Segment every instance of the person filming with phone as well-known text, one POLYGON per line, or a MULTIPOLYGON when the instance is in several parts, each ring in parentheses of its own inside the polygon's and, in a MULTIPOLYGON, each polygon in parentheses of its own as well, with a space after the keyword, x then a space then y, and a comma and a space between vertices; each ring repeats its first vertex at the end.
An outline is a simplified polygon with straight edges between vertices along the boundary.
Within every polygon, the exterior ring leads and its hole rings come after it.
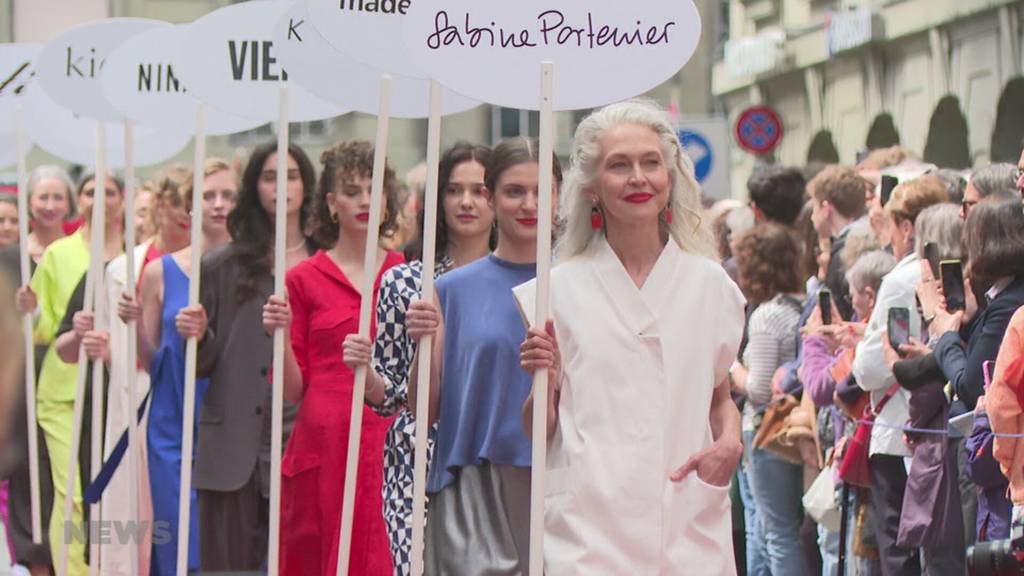
POLYGON ((972 480, 980 487, 976 532, 979 541, 1006 538, 1009 534, 1009 506, 1005 496, 1006 480, 998 474, 985 474, 993 467, 992 438, 985 412, 985 364, 995 360, 1012 315, 1024 302, 1024 213, 1019 199, 997 195, 983 200, 973 208, 966 222, 963 236, 968 266, 964 267, 960 260, 951 259, 940 261, 939 300, 932 317, 928 317, 928 298, 923 298, 932 353, 919 356, 905 346, 900 351, 918 357, 894 363, 894 372, 906 388, 916 380, 933 379, 950 382, 957 397, 970 410, 975 410, 975 422, 968 443, 968 465, 972 480))
POLYGON ((974 409, 977 399, 985 393, 982 363, 995 360, 1011 316, 1024 302, 1024 214, 1020 200, 998 196, 985 199, 972 209, 965 226, 964 239, 969 265, 966 278, 962 277, 959 262, 945 261, 941 263, 943 302, 937 309, 929 327, 929 335, 935 342, 934 359, 954 388, 957 395, 969 409, 974 409))
POLYGON ((884 574, 915 573, 914 566, 921 567, 917 550, 897 546, 898 528, 907 477, 904 458, 911 454, 900 429, 908 418, 908 392, 900 388, 885 357, 883 341, 891 308, 907 308, 910 335, 919 335, 922 323, 916 307, 915 292, 921 276, 921 267, 914 247, 916 217, 927 207, 949 201, 946 187, 936 177, 926 176, 897 185, 885 207, 889 222, 889 235, 898 264, 882 281, 863 339, 857 346, 852 371, 859 386, 871 394, 871 405, 877 416, 870 438, 871 511, 877 522, 875 532, 884 574))

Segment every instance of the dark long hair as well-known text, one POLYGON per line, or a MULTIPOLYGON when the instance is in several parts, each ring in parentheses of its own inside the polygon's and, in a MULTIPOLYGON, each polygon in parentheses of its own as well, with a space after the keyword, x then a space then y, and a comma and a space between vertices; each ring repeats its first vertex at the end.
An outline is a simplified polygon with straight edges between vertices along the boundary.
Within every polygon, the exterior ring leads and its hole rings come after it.
POLYGON ((970 263, 970 273, 972 280, 972 288, 976 287, 985 291, 1000 278, 1010 276, 1024 276, 1024 207, 1019 199, 1007 194, 987 198, 972 209, 964 227, 964 242, 970 263))
MULTIPOLYGON (((539 163, 540 151, 537 139, 520 136, 503 140, 493 149, 485 170, 485 185, 494 200, 497 195, 498 189, 497 185, 502 175, 509 169, 524 163, 539 163)), ((552 174, 556 188, 560 191, 563 181, 563 174, 561 164, 557 156, 553 153, 552 164, 552 174)), ((556 221, 552 227, 552 242, 560 236, 562 223, 556 221)), ((495 217, 497 225, 497 211, 495 217)))
MULTIPOLYGON (((489 161, 486 166, 485 177, 485 184, 493 196, 496 192, 498 180, 506 170, 520 164, 532 162, 539 163, 539 145, 536 138, 516 137, 503 140, 493 149, 489 161)), ((560 187, 563 181, 563 174, 560 162, 557 156, 553 156, 552 170, 556 185, 560 187)))
MULTIPOLYGON (((459 141, 446 151, 442 156, 439 162, 436 233, 435 240, 435 252, 439 261, 446 253, 449 239, 446 219, 444 212, 444 201, 447 187, 451 179, 452 173, 457 166, 465 162, 476 161, 486 168, 491 155, 491 150, 487 146, 473 144, 465 141, 459 141)), ((424 207, 422 201, 417 216, 418 235, 404 247, 404 254, 407 261, 421 260, 423 249, 424 207)), ((490 239, 490 245, 491 251, 495 248, 497 241, 497 235, 496 228, 492 227, 490 239)))
MULTIPOLYGON (((241 265, 241 273, 236 286, 236 296, 243 301, 257 294, 258 279, 271 273, 272 240, 275 225, 259 200, 258 184, 266 159, 277 151, 276 143, 272 142, 257 147, 252 153, 243 173, 240 193, 236 207, 228 216, 227 227, 241 265)), ((298 146, 290 144, 288 148, 290 157, 294 159, 298 165, 303 184, 304 195, 300 211, 300 226, 305 236, 307 232, 316 180, 314 167, 305 152, 298 146)))

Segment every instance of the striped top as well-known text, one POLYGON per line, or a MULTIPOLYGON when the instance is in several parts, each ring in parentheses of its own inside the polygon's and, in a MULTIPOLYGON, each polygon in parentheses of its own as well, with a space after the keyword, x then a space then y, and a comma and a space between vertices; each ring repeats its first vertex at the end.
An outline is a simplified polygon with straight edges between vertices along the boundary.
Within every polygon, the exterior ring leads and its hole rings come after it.
POLYGON ((796 357, 801 310, 800 301, 794 297, 781 294, 762 304, 751 314, 748 325, 748 343, 743 356, 743 362, 749 371, 746 387, 748 401, 744 409, 743 420, 743 431, 753 430, 753 416, 772 400, 772 379, 778 368, 796 357))

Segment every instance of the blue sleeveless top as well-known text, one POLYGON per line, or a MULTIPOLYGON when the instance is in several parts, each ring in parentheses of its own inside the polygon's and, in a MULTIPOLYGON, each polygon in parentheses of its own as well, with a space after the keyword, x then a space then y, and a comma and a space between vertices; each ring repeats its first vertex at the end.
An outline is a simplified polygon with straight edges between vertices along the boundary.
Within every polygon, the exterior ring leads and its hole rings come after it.
MULTIPOLYGON (((161 330, 160 347, 155 353, 150 365, 152 400, 148 429, 149 433, 148 443, 152 449, 176 452, 176 456, 167 453, 169 459, 180 461, 184 395, 184 373, 185 341, 178 333, 175 326, 175 317, 180 310, 188 305, 189 279, 171 255, 166 255, 161 258, 163 268, 164 300, 161 315, 161 330)), ((197 379, 195 399, 195 422, 197 427, 203 395, 209 382, 207 379, 197 379)))
POLYGON ((519 349, 526 336, 526 329, 512 293, 513 288, 535 277, 536 264, 515 264, 490 255, 442 276, 436 284, 445 326, 444 358, 438 431, 434 460, 430 470, 427 492, 436 493, 452 482, 460 468, 484 462, 530 468, 532 449, 522 427, 521 412, 532 385, 532 377, 520 368, 519 349))

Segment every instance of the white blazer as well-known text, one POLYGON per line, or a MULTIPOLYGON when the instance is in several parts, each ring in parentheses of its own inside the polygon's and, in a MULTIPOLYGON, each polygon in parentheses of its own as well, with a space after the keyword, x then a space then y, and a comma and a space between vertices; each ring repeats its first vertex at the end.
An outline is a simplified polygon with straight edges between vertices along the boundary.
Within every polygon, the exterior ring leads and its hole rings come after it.
MULTIPOLYGON (((137 409, 129 407, 127 352, 127 326, 116 314, 117 303, 125 290, 126 256, 122 254, 110 262, 106 269, 104 287, 107 295, 97 310, 97 325, 108 327, 110 334, 110 349, 111 359, 104 444, 105 459, 109 456, 137 409)), ((102 520, 113 522, 111 531, 120 523, 131 521, 128 499, 129 489, 129 470, 127 453, 111 478, 101 501, 102 520)), ((139 522, 149 522, 142 526, 152 526, 152 510, 146 454, 146 419, 139 424, 138 447, 139 522)), ((106 576, 130 576, 130 545, 115 538, 101 548, 100 573, 106 576)), ((139 530, 144 536, 138 542, 141 573, 148 574, 151 545, 151 530, 139 530)), ((140 404, 149 389, 150 381, 146 369, 135 369, 136 399, 140 404)), ((151 245, 151 240, 135 247, 134 254, 136 265, 134 282, 138 284, 144 259, 151 245)))
MULTIPOLYGON (((679 483, 669 481, 670 474, 713 441, 709 417, 713 388, 726 379, 739 347, 744 325, 744 297, 717 262, 685 252, 669 240, 642 288, 638 289, 602 236, 582 254, 554 268, 551 283, 551 312, 562 357, 562 386, 556 430, 548 448, 545 506, 545 572, 548 576, 628 574, 633 575, 735 575, 729 489, 704 483, 694 472, 679 483)), ((525 317, 531 321, 536 286, 533 281, 514 289, 525 317)))

